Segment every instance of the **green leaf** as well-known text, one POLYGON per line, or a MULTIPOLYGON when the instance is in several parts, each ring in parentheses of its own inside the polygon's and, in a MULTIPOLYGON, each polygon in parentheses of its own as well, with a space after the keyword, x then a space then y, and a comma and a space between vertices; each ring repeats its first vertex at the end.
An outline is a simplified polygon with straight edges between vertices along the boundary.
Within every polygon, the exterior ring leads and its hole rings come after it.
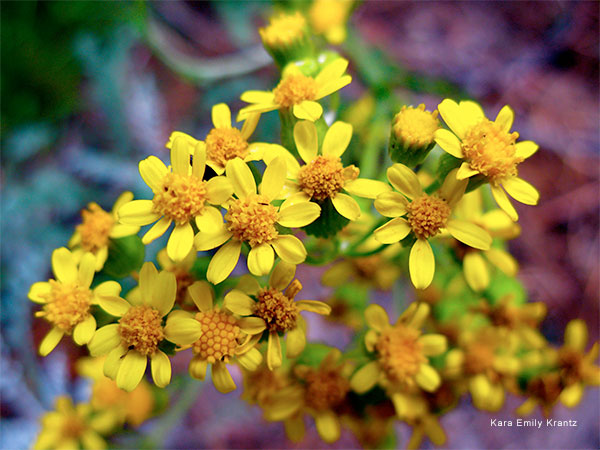
POLYGON ((123 278, 140 269, 144 261, 145 251, 145 247, 140 238, 134 235, 122 238, 110 240, 109 249, 109 255, 102 271, 109 276, 116 278, 123 278))

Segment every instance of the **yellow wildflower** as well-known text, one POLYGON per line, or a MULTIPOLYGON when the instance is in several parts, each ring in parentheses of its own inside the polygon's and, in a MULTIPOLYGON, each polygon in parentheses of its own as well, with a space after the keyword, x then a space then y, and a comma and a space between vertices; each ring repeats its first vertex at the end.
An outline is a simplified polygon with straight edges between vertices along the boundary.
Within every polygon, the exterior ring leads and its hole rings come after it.
POLYGON ((435 132, 439 127, 438 110, 432 112, 426 111, 424 103, 415 108, 411 106, 403 106, 401 110, 395 116, 393 120, 390 141, 388 150, 392 161, 402 163, 408 166, 415 166, 424 160, 435 144, 434 138, 435 132))
POLYGON ((312 29, 317 34, 323 34, 330 43, 338 45, 342 43, 346 38, 346 22, 353 4, 353 0, 315 0, 312 4, 309 13, 309 17, 312 29))
POLYGON ((202 180, 205 170, 206 150, 203 145, 196 145, 191 164, 189 149, 185 138, 177 137, 173 140, 171 151, 171 160, 172 168, 167 168, 158 158, 151 156, 139 163, 140 175, 155 194, 153 200, 134 200, 122 206, 118 212, 120 222, 133 225, 145 225, 156 222, 141 239, 146 245, 164 234, 173 221, 175 225, 167 244, 167 254, 175 261, 182 261, 193 247, 194 231, 190 222, 194 220, 199 230, 212 231, 218 228, 222 221, 220 210, 208 204, 219 205, 228 199, 232 192, 231 183, 224 177, 215 177, 207 181, 202 180))
POLYGON ((75 232, 69 241, 68 245, 77 260, 81 258, 85 252, 90 252, 96 256, 96 272, 101 270, 108 256, 108 252, 109 240, 120 238, 136 234, 141 227, 134 225, 118 224, 117 210, 124 204, 134 199, 132 192, 125 192, 119 196, 115 203, 111 212, 109 213, 103 210, 99 205, 94 202, 88 204, 88 209, 81 210, 82 223, 76 226, 75 232))
POLYGON ((262 288, 254 278, 247 278, 245 283, 238 289, 234 289, 224 297, 224 307, 236 314, 247 317, 241 318, 241 323, 253 328, 253 333, 262 336, 264 329, 268 332, 267 364, 270 369, 282 366, 282 353, 279 333, 286 333, 286 355, 291 358, 298 356, 304 349, 306 342, 305 328, 306 324, 300 314, 301 311, 309 311, 325 315, 330 314, 331 308, 323 302, 312 300, 295 300, 295 297, 302 288, 301 282, 294 278, 296 269, 295 265, 282 260, 275 267, 270 275, 268 287, 262 288))
POLYGON ((497 203, 515 222, 518 218, 518 214, 507 197, 507 193, 516 200, 527 205, 536 205, 540 195, 534 187, 517 176, 517 165, 534 154, 539 146, 532 141, 515 142, 520 135, 516 132, 509 133, 514 120, 514 111, 507 105, 502 108, 493 122, 486 118, 481 106, 471 101, 462 101, 458 104, 452 100, 446 98, 437 106, 442 117, 451 130, 440 129, 435 132, 435 141, 449 154, 464 161, 456 175, 459 180, 467 179, 472 176, 480 174, 489 181, 492 193, 497 203))
POLYGON ((344 75, 349 62, 342 58, 338 58, 326 65, 315 78, 301 74, 300 68, 294 64, 288 65, 283 72, 281 81, 273 91, 247 91, 241 95, 241 99, 246 102, 252 104, 239 111, 238 120, 244 120, 249 114, 258 112, 262 113, 275 110, 291 110, 296 118, 314 121, 321 117, 324 108, 316 101, 344 87, 351 82, 351 75, 344 75))
POLYGON ((304 17, 298 10, 291 14, 287 14, 281 13, 270 18, 269 25, 258 30, 263 43, 267 49, 279 49, 287 47, 306 36, 306 21, 304 17))
POLYGON ((382 215, 394 218, 374 231, 375 237, 379 242, 386 244, 398 242, 411 233, 417 238, 409 254, 409 269, 412 282, 417 289, 426 289, 433 279, 435 268, 434 254, 427 239, 435 236, 445 229, 456 239, 472 247, 485 250, 489 249, 492 240, 488 233, 478 226, 470 222, 451 218, 452 210, 464 193, 468 181, 456 179, 456 170, 450 172, 438 192, 432 195, 426 194, 414 172, 404 165, 396 163, 386 171, 390 182, 398 192, 386 192, 376 198, 375 207, 382 215))
POLYGON ((247 370, 255 370, 262 361, 262 354, 254 347, 259 339, 251 338, 254 330, 251 326, 247 327, 230 313, 214 306, 214 292, 207 282, 198 281, 189 287, 189 292, 199 312, 193 315, 185 311, 175 311, 168 317, 165 330, 169 339, 184 349, 192 348, 194 355, 189 364, 189 372, 192 377, 204 381, 208 364, 212 364, 212 380, 216 389, 220 392, 227 393, 235 390, 236 386, 226 365, 236 361, 247 370), (199 327, 200 334, 196 333, 199 327))
POLYGON ((225 224, 221 221, 218 231, 210 233, 198 233, 195 238, 196 249, 202 251, 209 250, 221 246, 212 258, 207 270, 207 280, 214 284, 220 283, 229 276, 238 262, 243 242, 247 242, 251 248, 247 260, 248 269, 253 275, 262 276, 270 272, 274 262, 274 251, 282 259, 293 264, 299 264, 306 259, 306 251, 301 241, 293 235, 280 235, 275 224, 287 227, 303 227, 314 221, 320 215, 320 208, 317 204, 306 202, 296 203, 284 202, 279 208, 270 203, 280 197, 286 175, 286 162, 281 158, 276 158, 268 164, 263 175, 262 182, 258 189, 250 168, 241 159, 237 158, 228 162, 226 171, 227 177, 233 186, 236 198, 229 201, 226 207, 228 211, 225 216, 225 224))
POLYGON ((90 287, 94 277, 96 262, 94 255, 88 252, 83 255, 77 264, 75 256, 67 249, 62 247, 53 251, 52 258, 52 268, 56 279, 51 279, 47 282, 37 282, 32 285, 27 297, 34 302, 43 305, 41 311, 35 313, 36 317, 42 317, 54 326, 40 343, 39 352, 42 356, 46 356, 58 345, 64 334, 73 335, 74 341, 79 345, 87 344, 92 338, 96 329, 96 321, 91 312, 91 305, 98 303, 102 295, 118 295, 122 287, 115 281, 109 281, 102 283, 92 290, 90 287))

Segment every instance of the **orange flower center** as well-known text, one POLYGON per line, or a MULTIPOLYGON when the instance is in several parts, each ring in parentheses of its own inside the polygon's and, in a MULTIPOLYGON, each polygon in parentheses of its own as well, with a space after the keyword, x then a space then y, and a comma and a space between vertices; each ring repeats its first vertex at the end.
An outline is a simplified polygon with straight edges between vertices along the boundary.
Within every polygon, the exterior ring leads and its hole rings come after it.
POLYGON ((321 368, 319 371, 312 370, 305 375, 306 384, 305 399, 308 406, 318 411, 322 411, 336 407, 343 401, 350 388, 348 380, 340 374, 339 368, 331 368, 325 369, 321 368))
POLYGON ((400 112, 394 117, 392 127, 396 137, 400 139, 409 145, 422 147, 431 144, 434 139, 434 133, 439 128, 438 111, 429 112, 425 110, 425 105, 421 104, 416 108, 403 106, 400 112))
POLYGON ((193 345, 193 351, 203 359, 213 364, 219 361, 228 362, 229 357, 235 356, 235 351, 239 344, 238 341, 241 331, 233 316, 218 310, 214 310, 207 312, 201 312, 196 314, 196 319, 201 323, 202 335, 193 345))
POLYGON ((223 166, 225 166, 228 161, 237 157, 243 159, 247 157, 249 152, 248 147, 248 142, 243 138, 239 129, 233 128, 213 128, 206 137, 206 146, 207 158, 223 166))
POLYGON ((419 330, 401 325, 397 325, 382 332, 376 344, 376 348, 379 358, 379 363, 389 378, 394 381, 409 384, 413 384, 413 378, 418 372, 422 363, 428 362, 422 351, 422 346, 418 341, 420 334, 419 330))
POLYGON ((517 165, 524 160, 514 155, 516 150, 515 142, 519 135, 517 132, 508 133, 504 131, 494 122, 484 119, 478 124, 470 128, 463 137, 461 145, 465 159, 469 162, 470 168, 477 171, 488 178, 493 182, 509 176, 517 176, 517 165))
POLYGON ((235 239, 244 242, 248 242, 251 247, 270 242, 278 236, 275 224, 278 218, 277 208, 269 203, 269 199, 262 195, 252 194, 242 199, 232 200, 229 205, 229 209, 225 216, 228 230, 232 232, 235 239))
POLYGON ((295 14, 282 14, 276 17, 271 18, 269 25, 264 28, 259 28, 259 32, 262 40, 265 45, 271 47, 279 47, 287 45, 303 37, 306 25, 306 21, 300 12, 295 12, 295 14))
POLYGON ((343 189, 345 181, 351 179, 355 179, 358 175, 358 170, 353 165, 345 169, 342 164, 340 158, 328 156, 320 155, 309 163, 301 167, 298 173, 298 184, 303 191, 312 198, 321 201, 327 198, 333 198, 337 193, 343 189))
POLYGON ((206 198, 206 189, 205 182, 194 176, 190 176, 173 173, 169 173, 162 179, 162 186, 159 191, 155 193, 153 200, 153 211, 174 221, 178 224, 184 224, 203 212, 206 198))
POLYGON ((562 347, 559 351, 558 355, 559 359, 560 373, 567 386, 580 381, 584 378, 584 370, 583 357, 582 353, 574 349, 567 347, 562 347))
POLYGON ((273 92, 275 103, 286 108, 299 104, 303 101, 308 100, 315 100, 317 93, 317 83, 312 77, 308 77, 302 74, 292 74, 283 78, 273 92))
POLYGON ((465 372, 470 375, 474 375, 486 372, 493 369, 494 355, 494 351, 489 345, 482 343, 475 343, 469 346, 465 354, 465 372))
POLYGON ((156 351, 159 344, 164 338, 161 315, 159 311, 154 308, 147 305, 132 306, 123 317, 119 321, 119 325, 118 330, 121 337, 122 344, 126 347, 133 349, 143 355, 153 355, 156 351))
POLYGON ((92 202, 88 206, 88 210, 81 210, 82 219, 82 223, 76 227, 76 231, 81 235, 81 246, 85 251, 94 252, 108 245, 109 235, 115 222, 114 217, 105 211, 98 205, 92 202))
POLYGON ((42 310, 35 315, 43 317, 65 333, 70 333, 74 327, 88 317, 92 298, 92 293, 89 289, 80 287, 77 283, 62 284, 54 280, 50 280, 51 288, 50 292, 43 296, 46 300, 42 310))
POLYGON ((269 331, 283 332, 288 331, 296 327, 299 311, 293 300, 296 294, 302 289, 302 285, 298 280, 294 280, 288 288, 285 296, 281 291, 271 288, 264 288, 259 291, 258 296, 258 301, 255 305, 254 314, 264 320, 269 331))
POLYGON ((60 436, 65 440, 70 439, 79 440, 84 433, 87 429, 87 426, 82 419, 77 414, 73 413, 63 417, 60 436))
POLYGON ((426 239, 439 233, 440 229, 445 227, 451 212, 450 208, 446 201, 437 197, 425 194, 413 200, 408 206, 408 222, 415 235, 419 238, 426 239))

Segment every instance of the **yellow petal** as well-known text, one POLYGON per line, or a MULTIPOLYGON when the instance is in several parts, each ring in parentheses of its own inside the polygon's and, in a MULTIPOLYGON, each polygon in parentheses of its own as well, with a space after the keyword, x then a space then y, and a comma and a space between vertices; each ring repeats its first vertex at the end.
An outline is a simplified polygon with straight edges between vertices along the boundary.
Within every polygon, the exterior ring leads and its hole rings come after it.
POLYGON ((510 276, 515 276, 518 271, 518 264, 516 260, 510 254, 503 250, 491 247, 485 254, 486 258, 493 264, 506 274, 510 276))
POLYGON ((576 319, 570 321, 565 329, 564 336, 564 342, 566 346, 578 351, 583 352, 587 344, 588 336, 588 332, 587 327, 584 321, 580 319, 576 319))
POLYGON ((116 347, 120 345, 121 339, 118 330, 119 324, 109 324, 97 329, 94 335, 88 345, 88 350, 93 357, 105 355, 107 354, 116 347))
POLYGON ((347 59, 341 58, 337 58, 325 66, 315 78, 316 84, 322 85, 334 80, 338 79, 343 76, 348 66, 349 62, 347 59))
POLYGON ((194 240, 194 244, 196 249, 200 251, 204 251, 212 249, 220 246, 232 237, 232 233, 223 226, 218 232, 210 233, 201 231, 195 235, 194 240))
POLYGON ((154 224, 144 235, 141 241, 146 245, 152 242, 156 239, 163 235, 167 230, 171 224, 172 220, 166 217, 163 217, 154 224))
POLYGON ((161 317, 164 317, 173 307, 176 298, 177 288, 177 281, 174 273, 169 271, 161 271, 157 276, 149 305, 157 309, 160 313, 161 317))
POLYGON ((499 112, 495 120, 496 125, 498 125, 503 132, 509 133, 514 121, 514 112, 510 106, 505 105, 499 112))
POLYGON ((202 333, 202 327, 199 321, 191 316, 175 315, 175 316, 171 313, 164 328, 165 337, 170 341, 180 346, 190 345, 199 339, 202 333))
POLYGON ((462 122, 464 123, 467 128, 469 128, 481 122, 481 120, 485 118, 485 115, 480 105, 475 102, 471 101, 461 101, 459 104, 459 108, 462 122))
POLYGON ((390 186, 386 183, 379 181, 359 178, 348 182, 344 186, 344 190, 349 193, 360 197, 374 199, 378 197, 378 196, 391 190, 390 186))
MULTIPOLYGON (((459 109, 459 105, 454 101, 450 99, 444 99, 438 106, 438 110, 444 121, 457 136, 462 139, 467 131, 467 127, 465 124, 459 109)), ((438 142, 439 145, 447 151, 443 145, 438 142)), ((436 143, 437 141, 437 130, 436 132, 436 143)))
POLYGON ((286 343, 286 356, 289 358, 296 358, 304 349, 306 345, 306 337, 304 332, 301 327, 298 326, 287 332, 286 343))
POLYGON ((565 406, 569 408, 573 408, 579 404, 583 396, 584 391, 582 383, 578 382, 564 388, 560 395, 559 399, 565 406))
POLYGON ((304 246, 300 240, 294 236, 290 235, 280 235, 270 243, 279 257, 286 262, 293 264, 301 264, 306 258, 307 253, 304 246))
POLYGON ((81 322, 76 325, 73 331, 73 338, 75 342, 79 345, 83 345, 88 343, 92 338, 96 330, 96 321, 93 315, 90 314, 81 322))
POLYGON ((352 79, 351 75, 345 75, 339 78, 334 79, 321 85, 317 91, 316 99, 320 99, 331 94, 331 93, 335 92, 339 90, 350 83, 351 83, 352 79))
POLYGON ((48 355, 58 344, 64 335, 63 331, 55 327, 53 327, 44 338, 41 342, 39 348, 39 354, 44 357, 48 355))
POLYGON ((466 253, 463 262, 464 275, 468 285, 476 292, 481 292, 488 287, 490 280, 489 274, 486 263, 480 253, 471 251, 466 253))
POLYGON ((268 274, 272 269, 274 261, 274 251, 270 244, 263 243, 251 249, 248 255, 247 262, 248 269, 254 276, 262 276, 268 274))
POLYGON ((457 174, 460 169, 454 169, 449 172, 445 178, 443 183, 439 190, 440 197, 446 201, 451 208, 461 199, 465 191, 468 184, 468 180, 463 180, 457 179, 457 174))
POLYGON ((134 350, 129 350, 123 359, 119 368, 116 380, 117 386, 126 391, 130 392, 138 386, 141 380, 144 375, 147 364, 147 357, 134 350))
POLYGON ((492 242, 492 239, 488 232, 482 228, 470 222, 453 219, 448 221, 447 228, 451 235, 456 239, 474 248, 484 250, 488 250, 492 242))
MULTIPOLYGON (((287 417, 284 422, 285 432, 287 437, 291 442, 295 443, 299 443, 304 439, 305 433, 305 428, 303 415, 299 414, 294 414, 298 408, 296 407, 294 410, 294 405, 289 404, 285 406, 288 410, 291 409, 294 411, 288 413, 279 411, 278 409, 277 413, 286 417, 287 417)), ((275 420, 273 417, 271 420, 275 420)))
POLYGON ((352 137, 353 128, 351 124, 339 121, 337 121, 331 125, 331 126, 327 131, 323 141, 321 152, 324 156, 340 157, 342 156, 349 144, 352 137))
POLYGON ((272 92, 264 91, 251 90, 245 92, 240 96, 241 100, 248 103, 263 103, 268 104, 272 103, 274 99, 274 95, 272 92))
POLYGON ((390 327, 389 317, 387 313, 380 305, 376 304, 371 304, 366 308, 364 312, 365 320, 368 326, 376 331, 381 332, 390 327))
POLYGON ((28 294, 28 298, 34 302, 41 304, 46 303, 46 296, 50 293, 52 289, 52 285, 48 282, 36 282, 31 286, 28 294))
POLYGON ((409 259, 409 270, 412 283, 418 289, 424 289, 428 287, 433 279, 435 268, 435 264, 434 255, 430 245, 425 239, 417 239, 410 252, 409 259))
POLYGON ((536 205, 539 200, 539 192, 529 183, 517 177, 509 177, 501 181, 502 186, 511 197, 520 202, 529 205, 536 205))
POLYGON ((152 200, 134 200, 123 205, 118 211, 119 221, 122 223, 130 225, 136 225, 140 226, 147 225, 159 219, 161 215, 153 212, 153 204, 152 200))
POLYGON ((150 187, 153 192, 158 192, 162 186, 162 181, 164 177, 169 171, 163 162, 155 156, 151 156, 139 162, 139 171, 142 178, 146 184, 150 187))
POLYGON ((358 219, 361 213, 360 208, 357 202, 353 198, 348 195, 341 193, 337 193, 331 200, 334 207, 338 213, 349 220, 354 221, 358 219))
POLYGON ((336 441, 340 438, 341 431, 339 422, 335 414, 330 410, 324 410, 317 413, 315 417, 315 424, 318 433, 325 443, 332 443, 336 441))
POLYGON ((104 296, 100 297, 98 302, 101 308, 109 314, 116 317, 121 317, 127 313, 131 306, 129 302, 122 298, 117 296, 104 296))
POLYGON ((321 213, 321 209, 319 205, 313 202, 302 202, 287 206, 280 210, 277 223, 285 227, 296 228, 303 227, 311 223, 317 219, 321 213))
POLYGON ((220 205, 230 198, 234 191, 234 187, 229 179, 223 176, 220 176, 211 178, 206 184, 207 200, 210 204, 220 205))
POLYGON ((202 180, 205 172, 207 155, 206 154, 206 144, 200 140, 196 145, 194 149, 192 161, 192 175, 198 179, 202 180))
POLYGON ((224 103, 220 103, 213 106, 211 111, 212 119, 213 124, 215 128, 224 128, 226 129, 231 128, 231 113, 229 107, 224 103))
POLYGON ((426 364, 421 364, 419 371, 415 376, 415 381, 420 387, 426 391, 431 392, 435 391, 441 383, 441 379, 438 373, 430 365, 426 364))
POLYGON ((477 170, 471 169, 471 165, 467 162, 463 162, 459 168, 456 174, 456 178, 459 180, 465 180, 479 173, 477 170))
POLYGON ((403 164, 397 163, 387 169, 387 175, 388 179, 395 189, 406 196, 411 199, 418 197, 422 194, 422 189, 419 180, 413 171, 403 164))
POLYGON ((296 269, 296 265, 289 263, 285 261, 281 260, 275 267, 269 278, 269 286, 275 289, 282 291, 293 281, 295 274, 296 269))
POLYGON ((102 450, 108 447, 105 442, 99 434, 92 430, 88 430, 83 432, 81 436, 81 443, 84 448, 90 450, 102 450))
POLYGON ((138 282, 141 292, 141 296, 144 303, 148 303, 152 297, 153 292, 155 288, 155 281, 158 277, 158 273, 153 263, 151 262, 145 262, 140 271, 139 284, 138 282))
POLYGON ((428 334, 420 337, 418 341, 421 346, 423 355, 428 356, 436 356, 441 354, 445 352, 447 348, 447 340, 446 336, 439 334, 428 334))
POLYGON ((312 122, 306 121, 300 121, 295 124, 293 132, 294 136, 294 140, 300 156, 308 165, 317 155, 318 149, 318 139, 316 126, 312 122))
POLYGON ((537 405, 537 401, 533 398, 529 398, 522 404, 516 409, 515 413, 518 415, 523 416, 527 416, 531 414, 537 405))
POLYGON ((251 171, 247 164, 239 158, 235 158, 235 159, 228 161, 226 167, 226 174, 233 187, 234 192, 238 198, 243 198, 256 193, 256 183, 251 171))
POLYGON ((171 148, 170 156, 171 158, 171 165, 174 173, 185 176, 189 176, 190 162, 190 153, 187 147, 184 142, 180 139, 175 139, 171 148))
POLYGON ((537 151, 539 147, 535 142, 531 141, 522 141, 515 144, 515 156, 519 158, 526 159, 533 155, 537 151))
POLYGON ((299 104, 293 105, 293 113, 295 117, 301 120, 308 120, 314 122, 321 116, 323 112, 323 108, 318 102, 314 101, 304 100, 299 104))
POLYGON ((255 335, 260 334, 266 329, 266 325, 264 320, 258 317, 250 316, 252 317, 244 317, 238 320, 238 325, 243 332, 249 335, 255 335))
POLYGON ((244 140, 248 140, 251 136, 255 130, 261 115, 260 111, 248 115, 245 119, 241 131, 241 135, 244 140))
POLYGON ((223 393, 227 393, 231 392, 237 388, 225 364, 221 362, 217 362, 212 365, 212 377, 213 383, 215 387, 219 392, 223 393))
POLYGON ((268 104, 256 104, 245 107, 240 110, 237 116, 236 121, 240 121, 245 120, 251 115, 257 113, 263 113, 279 109, 281 106, 272 102, 268 104))
POLYGON ((218 233, 223 227, 223 217, 221 213, 217 208, 206 206, 204 210, 200 215, 195 217, 195 222, 199 230, 203 233, 218 233))
POLYGON ((437 129, 434 134, 435 142, 445 151, 456 158, 462 159, 464 156, 462 149, 460 140, 456 136, 456 135, 449 131, 444 129, 437 129))
POLYGON ((175 262, 182 261, 191 251, 194 245, 194 232, 192 226, 188 223, 180 225, 176 225, 172 231, 167 244, 167 255, 175 262))
POLYGON ((115 380, 116 378, 124 356, 128 351, 128 349, 120 345, 118 345, 110 350, 105 360, 103 367, 103 374, 110 379, 115 380))
POLYGON ((240 365, 245 369, 251 371, 255 371, 259 367, 263 360, 262 354, 255 348, 253 348, 248 351, 240 355, 237 355, 236 358, 240 365))
POLYGON ((151 371, 153 380, 156 386, 162 388, 166 387, 170 383, 171 377, 171 364, 169 359, 167 355, 158 349, 151 357, 150 363, 151 365, 151 371))
POLYGON ((350 380, 350 385, 353 391, 359 394, 365 393, 372 389, 377 384, 380 373, 380 370, 378 362, 372 361, 363 366, 354 373, 350 380))
POLYGON ((270 370, 282 366, 282 353, 280 339, 276 331, 271 331, 268 338, 267 359, 267 365, 270 370))
POLYGON ((268 164, 264 172, 262 182, 260 186, 260 193, 266 196, 270 201, 278 197, 283 188, 286 177, 287 169, 285 160, 281 157, 276 157, 268 164))
POLYGON ((398 217, 406 214, 408 202, 405 196, 397 192, 385 192, 377 196, 374 203, 375 207, 379 213, 386 217, 398 217))
POLYGON ((91 252, 85 252, 79 263, 78 277, 79 285, 83 287, 89 288, 92 283, 94 277, 96 266, 96 257, 91 252))
POLYGON ((188 368, 189 373, 191 377, 199 380, 203 380, 205 379, 208 362, 196 356, 190 362, 188 368))
POLYGON ((518 215, 515 209, 511 203, 503 189, 499 186, 490 185, 492 194, 496 202, 501 209, 514 221, 518 221, 518 215))
POLYGON ((53 251, 52 256, 52 268, 57 280, 62 283, 73 283, 77 281, 78 273, 76 262, 68 248, 62 247, 53 251))
POLYGON ((253 314, 254 310, 256 304, 254 300, 240 290, 234 289, 227 294, 224 298, 223 306, 235 314, 243 316, 248 316, 253 314))
POLYGON ((296 305, 300 311, 308 311, 323 315, 329 315, 331 311, 331 307, 325 303, 320 301, 310 300, 301 300, 295 302, 295 306, 296 305))
POLYGON ((411 228, 407 221, 404 218, 398 217, 391 220, 374 231, 374 236, 377 241, 385 244, 389 244, 397 242, 405 238, 410 232, 411 228))
POLYGON ((214 294, 212 288, 207 282, 203 281, 195 281, 192 285, 188 287, 188 291, 193 301, 201 313, 202 312, 206 312, 212 309, 213 305, 214 298, 214 294))
POLYGON ((228 277, 236 266, 239 259, 241 248, 241 242, 236 240, 232 240, 221 247, 212 258, 207 271, 207 280, 214 284, 220 283, 228 277))

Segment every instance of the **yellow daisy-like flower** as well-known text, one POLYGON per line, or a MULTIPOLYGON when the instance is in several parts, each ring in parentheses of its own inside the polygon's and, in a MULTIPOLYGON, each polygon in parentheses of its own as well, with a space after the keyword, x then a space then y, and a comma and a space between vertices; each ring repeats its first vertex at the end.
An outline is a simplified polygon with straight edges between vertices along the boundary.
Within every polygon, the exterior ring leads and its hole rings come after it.
POLYGON ((66 396, 61 396, 56 399, 55 410, 44 414, 41 419, 42 428, 33 446, 33 450, 74 449, 83 448, 93 450, 100 450, 108 447, 102 436, 108 434, 116 423, 111 412, 95 413, 90 404, 78 404, 74 406, 71 399, 66 396))
POLYGON ((156 222, 141 239, 146 245, 164 234, 174 221, 175 225, 167 244, 167 253, 173 261, 182 261, 193 248, 194 231, 190 222, 194 220, 199 230, 210 232, 218 229, 222 221, 220 210, 210 205, 219 205, 228 199, 233 191, 231 184, 225 177, 215 177, 207 181, 203 180, 206 157, 204 145, 196 144, 191 164, 186 138, 176 137, 173 141, 171 151, 171 168, 167 168, 157 157, 151 156, 140 162, 139 169, 141 176, 154 193, 153 200, 134 200, 123 205, 118 211, 120 223, 135 225, 145 225, 156 222))
POLYGON ((300 68, 294 64, 288 65, 283 72, 281 81, 273 91, 247 91, 241 95, 241 100, 252 104, 239 111, 238 120, 247 118, 249 114, 258 112, 262 113, 275 110, 291 110, 296 118, 314 121, 321 117, 324 109, 317 101, 344 87, 351 82, 351 75, 344 75, 349 62, 342 58, 338 58, 326 65, 315 78, 301 74, 300 68))
POLYGON ((323 34, 328 42, 337 45, 341 44, 346 38, 346 23, 348 16, 353 4, 352 0, 315 0, 312 4, 308 14, 312 28, 316 34, 323 34))
POLYGON ((108 256, 108 252, 109 240, 120 238, 136 234, 141 227, 134 225, 118 224, 117 210, 124 204, 133 200, 133 194, 130 192, 125 192, 119 196, 110 213, 103 210, 99 205, 94 202, 88 204, 88 209, 81 210, 82 223, 76 226, 75 232, 69 241, 68 246, 72 251, 74 256, 79 260, 85 252, 90 252, 96 256, 96 271, 100 271, 104 265, 108 256))
POLYGON ((394 218, 374 231, 375 237, 381 243, 388 244, 400 241, 411 233, 417 238, 409 254, 409 269, 412 282, 417 289, 425 289, 432 283, 435 268, 434 254, 428 240, 446 229, 456 239, 474 248, 488 250, 492 241, 488 233, 480 227, 470 222, 451 218, 452 210, 463 195, 468 182, 456 179, 456 169, 450 172, 438 192, 432 195, 426 194, 414 172, 405 165, 397 163, 387 170, 388 179, 397 192, 387 192, 379 195, 375 201, 375 207, 382 215, 394 218))
POLYGON ((171 365, 168 356, 157 347, 167 337, 161 320, 170 312, 174 304, 176 293, 176 280, 172 273, 165 271, 158 272, 152 262, 146 262, 142 267, 139 277, 139 296, 130 295, 127 300, 117 296, 105 296, 100 298, 99 304, 108 313, 119 318, 117 323, 108 324, 98 329, 88 346, 91 356, 108 355, 104 365, 104 374, 110 378, 115 379, 118 387, 130 392, 138 386, 146 370, 148 357, 150 358, 152 377, 156 386, 163 387, 169 384, 171 376, 171 365))
POLYGON ((198 233, 195 238, 196 249, 200 251, 209 250, 221 246, 212 258, 207 271, 207 280, 214 284, 218 284, 227 278, 237 264, 241 251, 242 242, 247 242, 251 248, 247 259, 248 271, 257 276, 265 275, 270 272, 274 262, 274 251, 282 259, 293 264, 302 263, 306 257, 306 251, 301 241, 293 235, 280 235, 275 224, 287 227, 303 227, 314 221, 320 215, 320 208, 317 204, 306 202, 295 203, 286 201, 279 208, 270 203, 280 197, 286 175, 286 162, 281 158, 276 158, 267 165, 258 192, 255 180, 249 167, 241 159, 237 158, 228 162, 226 171, 227 177, 231 182, 236 198, 224 205, 228 210, 225 216, 225 223, 221 222, 218 231, 210 233, 198 233))
POLYGON ((295 277, 296 266, 282 260, 275 267, 270 275, 268 287, 262 288, 254 278, 247 278, 243 285, 227 294, 224 299, 224 307, 236 314, 243 316, 242 323, 253 330, 252 334, 262 335, 265 329, 268 333, 267 364, 270 369, 282 366, 282 353, 279 333, 286 334, 286 355, 291 358, 298 356, 304 349, 306 344, 305 323, 300 314, 301 311, 309 311, 324 315, 330 314, 331 308, 323 302, 312 300, 294 300, 296 296, 302 288, 301 284, 295 277))
POLYGON ((58 344, 64 335, 73 335, 73 340, 79 345, 87 344, 92 338, 96 329, 96 321, 91 312, 91 305, 98 304, 100 297, 106 295, 116 295, 120 294, 121 286, 115 281, 109 281, 102 283, 92 290, 90 288, 95 274, 96 262, 94 255, 88 252, 84 254, 78 263, 74 255, 65 247, 54 250, 52 257, 52 268, 56 279, 51 279, 47 282, 37 282, 32 285, 27 297, 34 302, 43 305, 41 311, 35 313, 35 317, 42 317, 54 326, 40 343, 39 352, 42 356, 48 355, 58 344))
POLYGON ((517 176, 517 165, 534 154, 539 146, 532 141, 515 142, 520 135, 516 132, 510 132, 514 119, 514 111, 507 105, 502 108, 493 122, 486 118, 481 106, 471 101, 462 101, 458 104, 453 100, 445 99, 438 106, 439 113, 452 131, 440 129, 435 132, 435 139, 439 146, 452 156, 464 160, 456 176, 461 180, 480 174, 489 181, 493 195, 497 203, 515 222, 518 218, 518 214, 508 198, 507 193, 516 200, 527 205, 536 205, 540 195, 534 187, 517 176))
POLYGON ((228 161, 238 157, 247 162, 262 159, 262 148, 268 144, 260 143, 249 143, 248 140, 255 130, 260 117, 260 113, 249 114, 245 119, 241 130, 232 126, 231 111, 227 104, 221 103, 212 107, 212 121, 214 126, 207 135, 205 141, 200 141, 182 132, 176 131, 172 133, 165 147, 172 149, 175 139, 182 139, 192 156, 197 147, 204 148, 206 152, 206 165, 213 169, 218 175, 223 174, 228 161))
POLYGON ((398 319, 394 325, 390 325, 389 318, 384 309, 380 306, 375 304, 369 305, 365 311, 365 318, 370 328, 365 337, 365 344, 368 351, 375 354, 376 359, 368 363, 355 372, 350 381, 352 389, 358 393, 365 393, 378 384, 382 386, 387 391, 395 405, 397 412, 401 410, 401 398, 398 394, 420 388, 428 392, 433 392, 440 386, 441 378, 437 371, 429 364, 428 357, 439 355, 446 351, 447 344, 446 337, 440 334, 433 334, 421 335, 421 328, 429 313, 430 307, 424 303, 412 303, 398 319))
POLYGON ((296 202, 313 200, 317 202, 322 202, 330 199, 334 207, 340 215, 352 221, 357 220, 361 213, 358 203, 349 195, 344 192, 361 197, 375 199, 379 194, 391 190, 386 183, 374 180, 358 178, 359 169, 353 165, 344 167, 341 161, 341 157, 347 148, 352 136, 352 128, 350 124, 339 121, 334 123, 328 130, 324 138, 321 148, 321 154, 318 154, 318 138, 316 126, 311 121, 299 121, 294 128, 294 139, 300 155, 305 164, 300 166, 294 158, 286 158, 290 180, 286 181, 286 195, 291 196, 296 202))
POLYGON ((210 285, 206 282, 198 281, 189 287, 189 292, 199 312, 194 315, 184 311, 175 311, 169 315, 165 329, 169 340, 179 345, 184 349, 192 348, 194 355, 189 364, 189 372, 192 377, 204 381, 208 364, 212 365, 212 380, 215 387, 219 392, 226 393, 236 390, 236 386, 226 365, 237 361, 245 370, 254 371, 262 361, 262 354, 255 348, 258 338, 251 338, 254 331, 253 327, 248 327, 238 319, 228 312, 214 306, 214 293, 210 285))
POLYGON ((288 46, 305 37, 307 33, 306 26, 306 19, 298 10, 291 14, 287 14, 281 13, 277 16, 273 16, 269 21, 269 25, 258 30, 262 41, 266 48, 271 49, 280 49, 288 46))

